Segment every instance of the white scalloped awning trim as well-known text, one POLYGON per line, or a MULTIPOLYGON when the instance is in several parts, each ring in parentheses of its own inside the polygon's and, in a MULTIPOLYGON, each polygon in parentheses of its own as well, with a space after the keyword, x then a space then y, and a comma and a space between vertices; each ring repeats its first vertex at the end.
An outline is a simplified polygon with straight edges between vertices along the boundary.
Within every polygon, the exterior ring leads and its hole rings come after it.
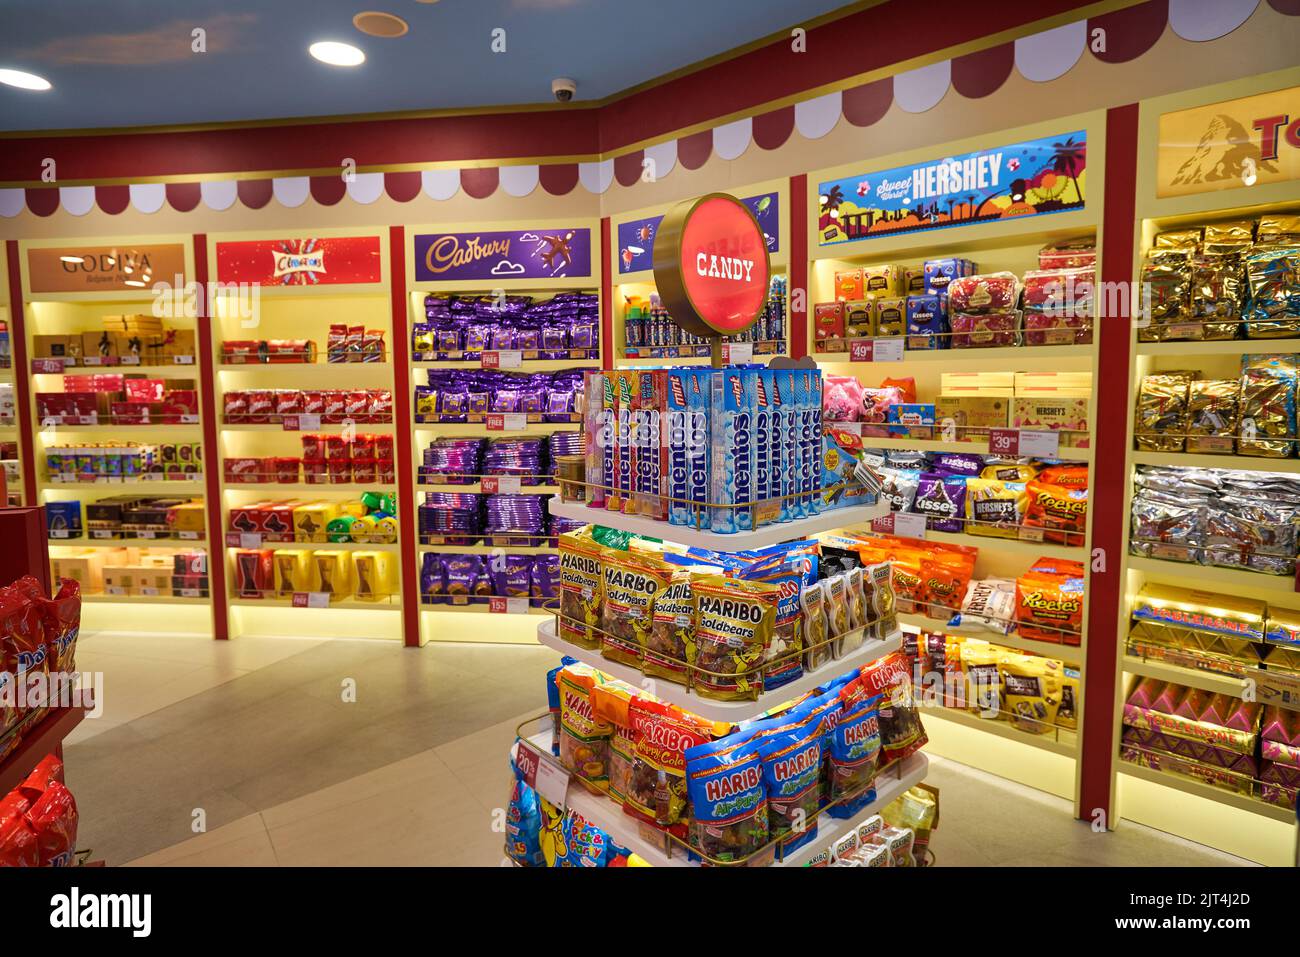
POLYGON ((166 200, 165 185, 160 183, 152 184, 133 184, 129 186, 130 204, 139 211, 146 214, 151 214, 157 212, 166 200))
POLYGON ((74 186, 72 187, 59 187, 60 203, 65 211, 74 216, 83 216, 95 207, 95 186, 74 186))
POLYGON ((828 134, 838 123, 842 114, 842 95, 840 90, 807 100, 795 103, 795 127, 804 138, 811 139, 818 139, 828 134))
POLYGON ((604 161, 593 163, 579 163, 579 183, 592 194, 602 194, 609 189, 613 179, 614 169, 613 158, 604 161))
POLYGON ((310 177, 287 177, 273 178, 272 183, 273 196, 280 205, 286 208, 296 208, 305 203, 310 194, 310 177))
POLYGON ((894 79, 893 89, 895 102, 903 110, 910 113, 923 113, 937 105, 943 98, 949 88, 951 77, 951 60, 945 60, 933 64, 900 73, 894 79))
POLYGON ((1226 35, 1240 26, 1253 14, 1260 0, 1169 0, 1168 21, 1172 30, 1183 39, 1198 42, 1214 40, 1226 35))
POLYGON ((237 198, 238 192, 237 182, 233 180, 221 180, 200 183, 201 197, 205 205, 215 211, 223 211, 231 207, 237 198))
POLYGON ((714 128, 713 133, 714 150, 720 158, 730 161, 736 159, 744 153, 752 141, 752 117, 746 117, 714 128))
POLYGON ((677 140, 671 140, 666 142, 647 147, 644 151, 644 158, 653 162, 651 168, 656 179, 662 178, 670 173, 675 167, 677 159, 677 140))
POLYGON ((1015 66, 1025 78, 1035 82, 1047 82, 1058 78, 1070 70, 1080 58, 1085 48, 1087 37, 1087 20, 1081 20, 1015 40, 1015 66))
POLYGON ((499 182, 501 187, 509 196, 520 198, 529 195, 536 189, 539 183, 539 167, 535 165, 519 165, 515 166, 503 166, 499 168, 499 182))
POLYGON ((459 171, 455 169, 422 170, 421 175, 422 190, 425 194, 436 201, 443 201, 449 199, 456 194, 460 187, 459 171))
POLYGON ((384 173, 371 172, 369 173, 357 173, 347 182, 346 187, 347 194, 356 202, 363 205, 368 205, 376 201, 383 194, 384 186, 384 173))
POLYGON ((25 207, 25 190, 21 188, 5 188, 0 190, 0 216, 11 218, 17 216, 25 207))

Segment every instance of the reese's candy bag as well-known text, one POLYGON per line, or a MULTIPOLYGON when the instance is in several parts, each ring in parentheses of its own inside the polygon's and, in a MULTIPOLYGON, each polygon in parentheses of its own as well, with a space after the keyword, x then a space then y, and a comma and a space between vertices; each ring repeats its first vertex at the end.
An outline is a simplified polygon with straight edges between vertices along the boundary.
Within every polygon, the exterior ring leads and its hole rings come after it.
POLYGON ((696 638, 695 659, 690 662, 696 670, 694 678, 697 692, 703 696, 726 700, 754 700, 764 691, 762 664, 773 633, 781 588, 755 582, 731 580, 720 576, 704 576, 693 585, 693 595, 696 606, 696 638))
POLYGON ((1083 545, 1087 522, 1088 492, 1087 488, 1072 488, 1054 485, 1035 480, 1027 484, 1028 504, 1023 523, 1027 529, 1043 529, 1043 541, 1069 545, 1083 545))
POLYGON ((1016 619, 1018 630, 1022 637, 1033 640, 1078 646, 1081 642, 1084 595, 1083 579, 1078 578, 1031 573, 1016 579, 1016 619))

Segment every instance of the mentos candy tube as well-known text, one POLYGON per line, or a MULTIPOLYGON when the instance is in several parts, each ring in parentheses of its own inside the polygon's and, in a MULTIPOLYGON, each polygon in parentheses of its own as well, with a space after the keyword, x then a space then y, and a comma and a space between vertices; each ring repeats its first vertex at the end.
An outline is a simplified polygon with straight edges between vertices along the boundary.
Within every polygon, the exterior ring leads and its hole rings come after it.
POLYGON ((616 371, 613 375, 615 383, 615 442, 616 456, 614 489, 616 493, 607 503, 607 509, 622 511, 631 498, 634 453, 631 429, 632 389, 630 373, 616 371))
POLYGON ((799 370, 799 374, 802 400, 800 414, 799 489, 805 515, 812 515, 820 512, 820 495, 821 439, 822 434, 821 421, 821 371, 799 370))
POLYGON ((638 426, 637 473, 638 513, 661 521, 667 519, 667 510, 662 491, 666 469, 666 447, 661 437, 666 404, 667 372, 663 370, 647 370, 639 373, 636 406, 638 426))
POLYGON ((589 372, 585 374, 583 423, 586 451, 585 478, 588 485, 590 507, 605 508, 605 492, 607 459, 613 456, 609 440, 604 399, 609 377, 600 372, 589 372))
POLYGON ((782 512, 789 519, 801 518, 806 514, 801 501, 797 496, 799 489, 798 461, 800 452, 800 406, 797 371, 781 370, 777 372, 781 389, 783 414, 781 423, 782 437, 781 442, 780 471, 783 499, 782 512))
POLYGON ((770 451, 769 504, 774 520, 785 522, 791 518, 785 499, 784 480, 785 461, 784 450, 786 408, 789 404, 788 388, 784 373, 773 369, 770 373, 771 390, 768 398, 773 406, 768 425, 768 444, 770 451))
MULTIPOLYGON (((710 498, 715 506, 746 505, 753 503, 753 459, 755 374, 753 370, 728 368, 714 371, 711 383, 711 472, 710 498)), ((716 506, 713 510, 712 531, 723 533, 753 530, 753 509, 716 506)))
POLYGON ((780 417, 775 403, 776 377, 772 370, 762 369, 754 374, 755 393, 754 402, 754 503, 754 527, 775 522, 779 517, 780 476, 777 454, 779 450, 773 447, 772 441, 774 433, 772 422, 780 417))
POLYGON ((606 373, 603 377, 602 410, 601 428, 603 437, 602 462, 603 466, 603 483, 608 490, 604 497, 604 507, 608 510, 619 510, 617 490, 618 486, 618 427, 617 376, 613 373, 606 373))
POLYGON ((665 420, 664 437, 667 444, 667 494, 669 498, 668 521, 673 525, 710 527, 710 511, 700 506, 709 501, 710 471, 709 444, 712 371, 707 369, 674 369, 666 371, 665 420))

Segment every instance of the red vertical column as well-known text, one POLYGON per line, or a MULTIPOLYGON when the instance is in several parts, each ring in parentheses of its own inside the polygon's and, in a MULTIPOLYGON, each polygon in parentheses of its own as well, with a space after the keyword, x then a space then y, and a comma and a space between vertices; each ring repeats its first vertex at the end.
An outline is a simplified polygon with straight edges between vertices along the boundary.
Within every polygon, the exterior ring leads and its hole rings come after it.
POLYGON ((601 346, 602 368, 608 370, 614 368, 613 302, 613 280, 611 250, 611 221, 608 216, 601 219, 600 233, 601 255, 601 291, 600 295, 601 323, 601 346))
POLYGON ((415 471, 413 441, 413 388, 410 351, 410 324, 408 320, 408 294, 405 257, 405 231, 403 226, 390 226, 390 283, 394 378, 394 424, 397 461, 396 466, 400 523, 401 591, 404 644, 408 647, 420 647, 420 589, 417 541, 415 471))
POLYGON ((808 275, 809 265, 808 242, 807 174, 800 174, 790 178, 788 219, 790 239, 787 296, 789 306, 788 329, 790 355, 796 359, 807 355, 808 275), (795 290, 800 290, 802 294, 796 297, 795 290))
POLYGON ((27 506, 36 506, 36 458, 30 372, 25 332, 25 314, 18 241, 9 239, 6 244, 6 251, 9 287, 11 359, 13 365, 16 413, 20 436, 20 452, 24 501, 27 506))
MULTIPOLYGON (((1130 365, 1131 331, 1127 317, 1101 315, 1097 324, 1099 348, 1091 486, 1092 553, 1105 557, 1105 571, 1093 571, 1089 582, 1087 647, 1085 663, 1085 703, 1082 733, 1079 816, 1089 820, 1102 810, 1108 825, 1113 821, 1111 812, 1117 648, 1117 625, 1125 588, 1120 569, 1127 516, 1124 512, 1125 488, 1129 478, 1125 472, 1130 365)), ((1130 104, 1108 110, 1106 126, 1105 187, 1101 233, 1101 281, 1125 289, 1133 279, 1138 105, 1130 104)))
POLYGON ((216 349, 213 342, 212 307, 208 294, 208 246, 206 234, 193 234, 194 279, 196 284, 196 334, 200 377, 200 417, 202 423, 205 495, 209 541, 208 571, 209 577, 209 592, 213 606, 214 637, 222 641, 229 638, 229 606, 226 585, 225 545, 219 470, 222 466, 218 413, 216 405, 216 349))

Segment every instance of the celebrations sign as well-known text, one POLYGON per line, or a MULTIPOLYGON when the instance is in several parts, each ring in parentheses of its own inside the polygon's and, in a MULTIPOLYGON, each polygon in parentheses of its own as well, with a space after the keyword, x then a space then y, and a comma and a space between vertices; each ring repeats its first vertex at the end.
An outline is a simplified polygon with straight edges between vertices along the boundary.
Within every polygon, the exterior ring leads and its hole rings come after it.
POLYGON ((1055 136, 819 183, 819 245, 825 246, 876 237, 1082 209, 1086 193, 1086 132, 1075 131, 1055 136))
MULTIPOLYGON (((652 254, 655 237, 664 216, 656 216, 618 224, 619 270, 620 274, 635 272, 652 268, 652 254)), ((764 240, 770 254, 779 251, 779 228, 780 220, 779 193, 770 192, 740 200, 750 208, 764 233, 764 240)))
POLYGON ((116 246, 81 246, 28 248, 28 267, 29 289, 31 293, 137 292, 159 282, 175 284, 177 275, 185 275, 185 247, 181 244, 153 244, 137 245, 124 243, 116 246))
POLYGON ((1300 179, 1300 88, 1294 87, 1161 115, 1159 122, 1157 156, 1157 196, 1162 198, 1300 179))
POLYGON ((705 337, 736 335, 751 326, 766 303, 770 280, 770 260, 762 228, 749 206, 729 194, 713 193, 677 204, 664 216, 655 240, 653 259, 655 282, 662 302, 675 322, 684 330, 705 337))
POLYGON ((353 237, 281 239, 220 242, 216 245, 216 279, 222 283, 255 283, 266 286, 281 285, 320 285, 377 283, 382 281, 382 260, 379 236, 353 237))
POLYGON ((471 232, 436 234, 419 234, 414 237, 415 261, 415 280, 420 281, 488 281, 510 279, 544 279, 564 277, 587 277, 591 275, 591 229, 574 228, 471 232))

